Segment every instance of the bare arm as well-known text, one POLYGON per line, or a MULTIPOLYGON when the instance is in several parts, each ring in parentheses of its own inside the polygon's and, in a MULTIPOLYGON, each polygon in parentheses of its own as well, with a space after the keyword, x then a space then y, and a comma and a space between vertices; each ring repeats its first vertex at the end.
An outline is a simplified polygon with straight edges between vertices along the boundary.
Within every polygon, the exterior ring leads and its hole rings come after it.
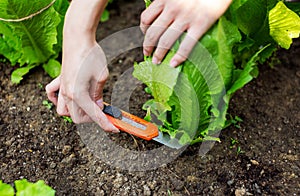
POLYGON ((101 110, 102 105, 102 90, 108 76, 108 72, 105 55, 100 47, 97 43, 95 37, 97 27, 102 13, 108 0, 73 0, 67 12, 65 20, 63 36, 63 50, 62 71, 60 76, 48 85, 47 84, 46 90, 49 98, 53 103, 57 104, 57 110, 58 114, 71 116, 74 122, 77 123, 93 121, 99 124, 105 131, 118 132, 118 129, 111 124, 101 110), (58 98, 54 95, 58 89, 60 92, 58 98))

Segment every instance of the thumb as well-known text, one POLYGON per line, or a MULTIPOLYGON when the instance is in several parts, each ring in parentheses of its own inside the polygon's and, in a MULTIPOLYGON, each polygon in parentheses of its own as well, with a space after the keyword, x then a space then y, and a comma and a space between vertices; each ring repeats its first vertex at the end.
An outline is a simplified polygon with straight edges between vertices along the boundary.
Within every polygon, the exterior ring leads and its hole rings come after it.
MULTIPOLYGON (((103 112, 102 109, 100 109, 99 105, 94 102, 89 96, 84 96, 84 94, 81 98, 81 102, 77 104, 79 104, 79 105, 90 118, 106 131, 117 133, 121 132, 111 123, 103 112)), ((101 101, 102 106, 103 106, 103 104, 101 101)))

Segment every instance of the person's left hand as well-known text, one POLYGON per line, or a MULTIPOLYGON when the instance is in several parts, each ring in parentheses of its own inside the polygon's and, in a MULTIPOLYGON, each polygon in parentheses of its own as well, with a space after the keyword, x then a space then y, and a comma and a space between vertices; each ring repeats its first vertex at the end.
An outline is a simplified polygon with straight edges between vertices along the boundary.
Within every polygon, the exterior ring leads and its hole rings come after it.
POLYGON ((175 67, 182 63, 188 56, 197 42, 201 37, 215 22, 226 10, 230 4, 232 0, 155 0, 150 5, 141 15, 141 23, 140 25, 141 29, 145 35, 143 46, 144 50, 144 55, 147 56, 151 55, 155 47, 157 47, 153 54, 152 62, 159 65, 168 51, 183 32, 187 31, 187 34, 180 45, 179 49, 171 61, 171 66, 175 67))
POLYGON ((103 88, 108 77, 108 71, 106 62, 106 58, 103 51, 99 45, 95 42, 89 44, 82 42, 79 49, 68 43, 67 39, 64 39, 64 51, 65 51, 63 59, 63 68, 60 76, 53 80, 51 83, 46 86, 46 90, 49 100, 53 102, 57 107, 57 114, 64 116, 70 116, 74 123, 95 122, 104 130, 110 132, 118 133, 119 131, 106 117, 102 110, 103 104, 102 94, 103 88), (59 95, 56 94, 59 89, 59 95))

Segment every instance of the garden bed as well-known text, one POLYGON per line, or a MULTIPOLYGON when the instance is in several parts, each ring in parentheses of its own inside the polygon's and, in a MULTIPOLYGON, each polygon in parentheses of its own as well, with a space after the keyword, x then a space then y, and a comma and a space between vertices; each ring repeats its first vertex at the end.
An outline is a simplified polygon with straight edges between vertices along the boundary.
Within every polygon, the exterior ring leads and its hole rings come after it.
MULTIPOLYGON (((173 161, 158 168, 148 171, 127 171, 108 164, 91 153, 78 134, 75 125, 67 122, 56 114, 55 108, 49 109, 42 104, 43 100, 47 100, 44 86, 52 80, 40 69, 36 69, 18 85, 12 85, 9 78, 14 68, 6 63, 1 63, 0 70, 0 179, 7 183, 12 183, 15 179, 25 178, 32 182, 42 179, 57 191, 57 195, 188 195, 225 195, 247 193, 255 195, 300 195, 299 181, 300 167, 299 163, 300 113, 300 45, 298 40, 289 51, 281 50, 277 53, 281 61, 272 68, 267 63, 260 66, 260 76, 235 94, 230 106, 230 115, 240 117, 244 121, 222 131, 220 137, 222 143, 216 143, 212 149, 204 156, 199 153, 200 144, 188 147, 182 154, 173 161), (233 146, 233 140, 237 142, 233 146)), ((97 39, 100 40, 114 32, 139 24, 139 14, 144 8, 143 1, 133 0, 120 2, 112 5, 110 20, 99 27, 97 39)), ((109 65, 110 71, 110 79, 107 83, 104 93, 105 100, 109 100, 113 85, 123 71, 131 67, 135 61, 141 61, 143 58, 141 49, 135 49, 119 56, 109 65)), ((145 142, 123 133, 110 136, 114 141, 124 147, 137 151, 144 151, 161 146, 153 142, 145 142)), ((141 106, 146 99, 141 86, 135 90, 131 97, 130 112, 142 116, 141 106)))

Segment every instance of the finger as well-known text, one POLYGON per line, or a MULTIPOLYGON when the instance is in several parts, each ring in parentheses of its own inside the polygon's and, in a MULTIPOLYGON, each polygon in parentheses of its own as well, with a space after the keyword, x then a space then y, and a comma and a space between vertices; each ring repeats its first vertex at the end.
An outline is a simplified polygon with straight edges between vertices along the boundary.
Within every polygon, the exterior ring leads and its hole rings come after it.
POLYGON ((58 77, 55 79, 45 87, 45 88, 47 95, 48 99, 52 102, 53 102, 54 105, 58 105, 57 104, 58 99, 56 93, 59 89, 60 85, 60 77, 58 77))
POLYGON ((171 60, 170 65, 171 67, 175 67, 179 65, 187 59, 190 53, 201 36, 203 35, 203 31, 195 30, 188 30, 188 32, 181 43, 178 50, 174 56, 171 60))
POLYGON ((109 73, 108 74, 108 69, 104 69, 103 71, 99 71, 100 74, 97 78, 96 76, 96 81, 94 78, 93 81, 91 83, 90 91, 90 95, 92 99, 92 100, 96 101, 97 100, 102 99, 103 93, 103 89, 106 81, 107 81, 109 73))
POLYGON ((56 109, 58 114, 61 116, 70 116, 70 114, 68 110, 65 98, 64 99, 63 94, 61 91, 58 95, 57 109, 56 109))
POLYGON ((140 27, 141 31, 145 34, 148 28, 153 22, 161 13, 163 9, 164 5, 159 1, 154 1, 154 2, 150 4, 150 5, 147 9, 142 12, 140 22, 140 27))
POLYGON ((102 71, 100 76, 96 77, 98 78, 98 80, 91 83, 90 94, 91 97, 94 102, 99 106, 102 111, 103 107, 103 90, 104 86, 109 74, 108 71, 108 69, 106 69, 102 71))
MULTIPOLYGON (((170 17, 166 16, 163 14, 161 14, 155 22, 150 26, 145 35, 143 46, 143 52, 145 56, 149 56, 153 51, 154 48, 158 42, 158 41, 161 36, 166 30, 170 24, 171 24, 173 19, 170 17)), ((157 64, 161 63, 157 61, 157 59, 153 58, 153 63, 157 64)))
POLYGON ((168 52, 175 42, 185 30, 186 30, 187 26, 184 22, 174 22, 163 34, 159 40, 159 42, 153 56, 153 58, 156 58, 158 62, 161 62, 165 56, 167 52, 168 52))
POLYGON ((99 106, 102 111, 103 107, 103 86, 105 85, 101 83, 103 82, 93 82, 91 86, 92 92, 90 93, 93 101, 98 105, 98 108, 99 106))
POLYGON ((74 101, 71 101, 67 103, 68 110, 70 114, 71 119, 72 117, 73 122, 78 124, 79 123, 93 122, 91 118, 81 109, 78 106, 74 101))
POLYGON ((101 84, 97 82, 93 82, 95 83, 92 83, 90 93, 91 97, 93 101, 98 101, 96 100, 102 99, 103 91, 102 93, 103 89, 103 85, 101 82, 101 84))
POLYGON ((103 101, 102 97, 101 99, 96 100, 96 103, 100 108, 102 111, 104 107, 103 101))
POLYGON ((118 133, 119 131, 108 119, 106 116, 99 107, 89 96, 84 96, 84 94, 81 98, 80 102, 77 102, 79 107, 83 109, 86 114, 88 114, 91 119, 95 122, 102 128, 106 131, 111 132, 118 133))

